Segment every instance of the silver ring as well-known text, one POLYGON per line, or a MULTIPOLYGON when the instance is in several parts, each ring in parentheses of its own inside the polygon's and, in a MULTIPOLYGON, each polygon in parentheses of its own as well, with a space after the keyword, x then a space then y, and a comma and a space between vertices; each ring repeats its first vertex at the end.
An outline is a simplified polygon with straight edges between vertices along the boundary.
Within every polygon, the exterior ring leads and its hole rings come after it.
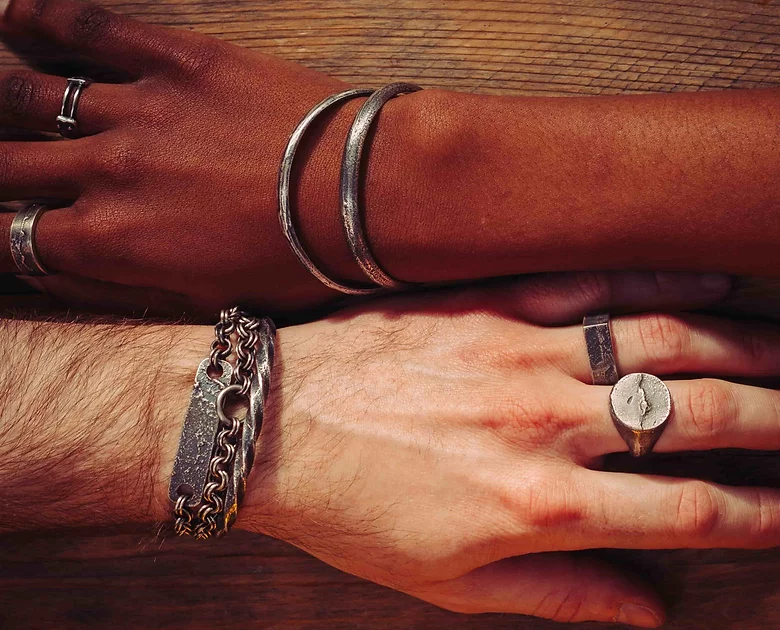
POLYGON ((382 269, 371 252, 367 240, 361 221, 359 207, 359 186, 362 151, 372 123, 384 105, 393 98, 401 94, 419 91, 421 87, 408 83, 392 83, 378 90, 366 101, 356 116, 351 128, 346 142, 341 171, 341 184, 340 188, 341 210, 347 240, 354 257, 366 275, 377 285, 384 288, 396 289, 404 287, 406 284, 392 278, 382 269))
POLYGON ((583 327, 593 385, 613 385, 618 382, 619 375, 615 359, 610 327, 610 314, 598 314, 591 316, 586 316, 583 320, 583 327))
POLYGON ((626 443, 632 456, 639 457, 650 453, 664 430, 671 414, 672 408, 671 396, 668 388, 658 377, 645 373, 633 373, 623 377, 614 385, 610 393, 610 412, 614 425, 626 443))
POLYGON ((10 229, 10 248, 12 257, 18 269, 20 275, 31 276, 42 276, 51 275, 50 271, 43 265, 38 255, 35 245, 35 237, 38 221, 47 208, 38 204, 33 204, 18 212, 12 221, 10 229))
POLYGON ((365 295, 375 293, 380 289, 373 287, 364 287, 347 285, 332 279, 317 267, 305 251, 298 237, 293 223, 290 199, 290 182, 294 158, 304 133, 315 119, 328 108, 342 101, 361 96, 367 96, 373 93, 373 89, 352 89, 329 97, 321 102, 309 111, 293 132, 285 149, 280 169, 278 188, 279 219, 283 233, 291 249, 300 262, 312 275, 329 288, 349 295, 365 295))
POLYGON ((76 139, 81 136, 77 118, 77 110, 79 102, 83 89, 93 83, 90 79, 82 77, 73 77, 67 79, 67 85, 64 94, 60 114, 56 119, 58 130, 61 136, 68 139, 76 139))

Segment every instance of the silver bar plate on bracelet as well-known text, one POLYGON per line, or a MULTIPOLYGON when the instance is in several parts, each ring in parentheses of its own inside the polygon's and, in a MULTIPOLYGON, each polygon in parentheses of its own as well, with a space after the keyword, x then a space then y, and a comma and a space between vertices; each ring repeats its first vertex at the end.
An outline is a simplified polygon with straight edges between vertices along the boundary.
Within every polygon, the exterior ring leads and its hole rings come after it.
POLYGON ((248 476, 252 469, 255 457, 255 444, 262 427, 265 403, 270 389, 270 377, 274 359, 275 347, 275 328, 270 320, 263 320, 260 347, 255 359, 256 367, 252 374, 250 403, 247 415, 242 424, 242 430, 233 464, 233 473, 226 492, 224 516, 218 536, 226 534, 235 521, 240 506, 246 492, 248 476))
POLYGON ((216 401, 220 391, 230 384, 233 370, 231 365, 224 361, 218 362, 223 372, 218 378, 211 378, 208 373, 210 362, 207 358, 199 365, 184 422, 169 488, 169 499, 174 503, 181 492, 190 496, 186 504, 191 507, 197 507, 202 501, 204 488, 208 480, 210 462, 219 426, 219 420, 216 410, 216 401))

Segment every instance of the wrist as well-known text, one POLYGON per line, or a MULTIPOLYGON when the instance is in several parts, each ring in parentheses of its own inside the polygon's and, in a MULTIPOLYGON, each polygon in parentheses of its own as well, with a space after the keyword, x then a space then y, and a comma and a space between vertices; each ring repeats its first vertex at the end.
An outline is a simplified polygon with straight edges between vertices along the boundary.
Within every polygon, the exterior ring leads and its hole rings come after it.
MULTIPOLYGON (((4 403, 0 411, 0 479, 7 508, 16 518, 4 528, 11 530, 145 522, 170 517, 163 508, 160 478, 161 464, 167 457, 172 434, 180 422, 188 391, 175 366, 184 362, 180 350, 187 330, 168 326, 143 326, 12 321, 2 322, 4 370, 0 374, 0 386, 4 403)), ((208 341, 200 353, 208 350, 208 341)))
POLYGON ((236 522, 235 527, 290 541, 296 539, 301 506, 307 493, 305 478, 300 472, 301 468, 313 471, 322 466, 322 452, 312 447, 305 438, 313 423, 320 421, 318 407, 322 393, 310 379, 307 364, 311 366, 310 354, 312 334, 311 329, 323 325, 315 323, 304 326, 309 331, 304 337, 299 332, 305 328, 297 326, 278 329, 276 339, 274 365, 271 374, 271 386, 264 411, 262 429, 255 445, 255 462, 248 479, 246 494, 236 522))

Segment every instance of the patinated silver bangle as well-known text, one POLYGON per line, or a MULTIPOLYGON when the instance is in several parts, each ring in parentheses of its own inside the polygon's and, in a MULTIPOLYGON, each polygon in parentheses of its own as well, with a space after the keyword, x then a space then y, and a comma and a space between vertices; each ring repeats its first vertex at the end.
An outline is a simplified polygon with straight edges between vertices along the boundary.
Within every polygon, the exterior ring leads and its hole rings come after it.
POLYGON ((376 117, 387 102, 398 95, 419 91, 422 87, 407 83, 392 83, 378 90, 366 101, 356 116, 351 128, 346 142, 341 171, 340 200, 341 210, 346 237, 355 260, 370 280, 380 287, 391 289, 398 289, 407 285, 392 278, 382 269, 370 250, 361 220, 359 204, 359 186, 363 148, 371 126, 376 117))
POLYGON ((36 229, 41 216, 48 208, 38 204, 32 204, 17 213, 12 221, 10 229, 10 249, 12 257, 20 275, 31 276, 45 276, 51 273, 43 264, 40 259, 35 244, 36 229))
POLYGON ((292 133, 285 149, 280 168, 278 187, 278 204, 279 218, 283 234, 294 254, 301 263, 312 275, 329 288, 349 295, 365 295, 374 293, 380 290, 375 287, 367 287, 344 284, 333 279, 315 265, 304 249, 297 235, 294 225, 291 208, 290 191, 291 174, 295 155, 304 134, 317 117, 331 107, 343 101, 362 96, 367 96, 373 93, 373 89, 352 89, 329 97, 318 104, 310 110, 292 133))

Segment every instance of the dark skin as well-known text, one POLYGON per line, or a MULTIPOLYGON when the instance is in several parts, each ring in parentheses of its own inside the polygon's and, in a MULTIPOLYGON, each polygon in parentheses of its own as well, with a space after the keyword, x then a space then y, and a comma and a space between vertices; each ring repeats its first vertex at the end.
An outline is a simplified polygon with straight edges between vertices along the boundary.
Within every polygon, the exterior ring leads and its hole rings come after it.
MULTIPOLYGON (((780 130, 780 90, 757 90, 675 95, 557 99, 493 97, 429 90, 392 100, 380 114, 369 149, 364 186, 365 224, 378 261, 400 280, 439 282, 543 271, 612 268, 711 270, 754 275, 776 274, 780 231, 780 130)), ((46 196, 61 199, 66 207, 43 216, 37 240, 43 261, 62 275, 44 281, 45 288, 72 304, 208 313, 237 302, 274 314, 324 304, 339 297, 312 278, 291 254, 277 224, 275 189, 279 159, 290 132, 308 109, 321 99, 348 86, 339 81, 282 60, 248 51, 198 34, 146 25, 72 0, 13 0, 2 25, 6 33, 68 48, 129 73, 128 84, 94 84, 85 91, 78 115, 87 138, 62 142, 5 142, 0 147, 0 196, 7 200, 46 196)), ((314 128, 301 150, 294 179, 295 212, 303 241, 316 261, 336 277, 357 282, 363 278, 348 252, 339 221, 337 184, 344 138, 361 100, 347 104, 314 128)), ((0 78, 0 123, 54 133, 65 78, 16 71, 0 78)), ((8 252, 0 249, 0 272, 14 271, 8 252)), ((0 233, 8 229, 12 214, 0 214, 0 233)))

